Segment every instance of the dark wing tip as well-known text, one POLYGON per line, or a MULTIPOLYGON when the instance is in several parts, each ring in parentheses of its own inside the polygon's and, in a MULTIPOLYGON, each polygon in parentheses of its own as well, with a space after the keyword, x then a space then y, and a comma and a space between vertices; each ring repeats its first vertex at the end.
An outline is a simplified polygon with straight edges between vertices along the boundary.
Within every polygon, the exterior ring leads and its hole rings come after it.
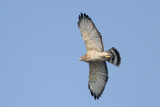
POLYGON ((91 93, 91 94, 94 98, 96 100, 100 98, 101 96, 101 94, 99 94, 97 95, 92 92, 91 93))
POLYGON ((79 18, 78 25, 79 27, 79 25, 83 19, 87 19, 91 20, 91 18, 87 15, 85 14, 87 13, 80 13, 79 18))
POLYGON ((81 13, 82 18, 83 17, 83 13, 81 13))
POLYGON ((85 14, 87 13, 81 13, 79 16, 79 22, 83 19, 87 19, 91 20, 91 18, 87 15, 85 14))
POLYGON ((101 93, 97 94, 95 93, 91 90, 89 84, 88 87, 92 96, 93 96, 95 100, 99 99, 100 98, 102 93, 104 89, 103 89, 101 93))

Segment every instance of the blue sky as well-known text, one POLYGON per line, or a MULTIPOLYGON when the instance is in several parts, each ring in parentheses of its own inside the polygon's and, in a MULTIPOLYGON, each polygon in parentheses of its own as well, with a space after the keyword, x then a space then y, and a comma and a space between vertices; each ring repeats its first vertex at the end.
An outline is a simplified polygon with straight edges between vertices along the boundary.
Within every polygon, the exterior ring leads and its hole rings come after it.
POLYGON ((28 0, 24 1, 20 0, 1 0, 0 3, 0 107, 90 107, 88 106, 97 107, 159 107, 160 105, 159 98, 160 100, 160 66, 160 13, 160 1, 158 0, 94 0, 78 0, 48 0, 44 1, 40 0, 28 0), (88 88, 88 79, 89 69, 88 64, 77 60, 78 58, 83 55, 86 51, 84 43, 77 25, 78 15, 82 12, 84 12, 90 16, 103 37, 105 51, 113 46, 119 50, 122 58, 122 62, 120 67, 116 67, 108 63, 109 76, 109 80, 103 93, 100 99, 95 101, 88 88))

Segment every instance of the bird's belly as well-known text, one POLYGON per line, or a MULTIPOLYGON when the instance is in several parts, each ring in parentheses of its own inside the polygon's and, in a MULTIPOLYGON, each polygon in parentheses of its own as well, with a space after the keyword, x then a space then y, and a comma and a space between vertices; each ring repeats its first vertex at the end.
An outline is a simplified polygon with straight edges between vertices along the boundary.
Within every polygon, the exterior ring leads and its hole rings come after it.
POLYGON ((90 61, 106 61, 106 58, 101 55, 103 54, 96 53, 94 55, 93 53, 90 57, 90 61))
POLYGON ((91 58, 91 61, 106 61, 106 59, 99 56, 91 58))

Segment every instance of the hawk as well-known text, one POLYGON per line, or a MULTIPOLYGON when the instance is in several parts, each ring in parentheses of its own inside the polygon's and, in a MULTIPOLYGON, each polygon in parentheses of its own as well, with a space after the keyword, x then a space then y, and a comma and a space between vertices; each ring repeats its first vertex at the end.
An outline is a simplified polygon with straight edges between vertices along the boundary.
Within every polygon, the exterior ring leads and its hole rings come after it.
POLYGON ((99 98, 103 92, 106 84, 108 80, 108 71, 107 66, 105 61, 106 61, 116 66, 119 66, 121 62, 121 59, 120 54, 117 49, 113 47, 106 51, 104 51, 104 48, 101 34, 100 33, 97 29, 89 16, 84 13, 83 15, 82 12, 79 16, 78 27, 84 40, 87 52, 84 56, 80 57, 79 60, 89 63, 89 80, 88 87, 91 93, 95 100, 99 98))

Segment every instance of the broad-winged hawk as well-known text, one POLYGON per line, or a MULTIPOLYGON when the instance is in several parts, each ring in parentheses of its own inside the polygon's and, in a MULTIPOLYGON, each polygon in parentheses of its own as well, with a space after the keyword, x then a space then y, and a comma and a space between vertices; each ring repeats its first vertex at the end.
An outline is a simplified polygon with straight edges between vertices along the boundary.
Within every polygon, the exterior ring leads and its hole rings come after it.
POLYGON ((88 86, 90 90, 92 97, 93 95, 95 99, 99 99, 99 98, 103 92, 104 89, 107 81, 108 81, 108 73, 107 66, 105 61, 106 61, 116 66, 119 66, 121 62, 121 59, 120 54, 117 49, 113 47, 110 49, 106 51, 104 51, 103 43, 102 41, 102 37, 100 33, 97 29, 89 16, 84 13, 83 15, 82 12, 79 16, 78 26, 86 46, 87 52, 84 56, 80 57, 79 60, 89 63, 89 71, 90 69, 89 76, 89 81, 88 86))

